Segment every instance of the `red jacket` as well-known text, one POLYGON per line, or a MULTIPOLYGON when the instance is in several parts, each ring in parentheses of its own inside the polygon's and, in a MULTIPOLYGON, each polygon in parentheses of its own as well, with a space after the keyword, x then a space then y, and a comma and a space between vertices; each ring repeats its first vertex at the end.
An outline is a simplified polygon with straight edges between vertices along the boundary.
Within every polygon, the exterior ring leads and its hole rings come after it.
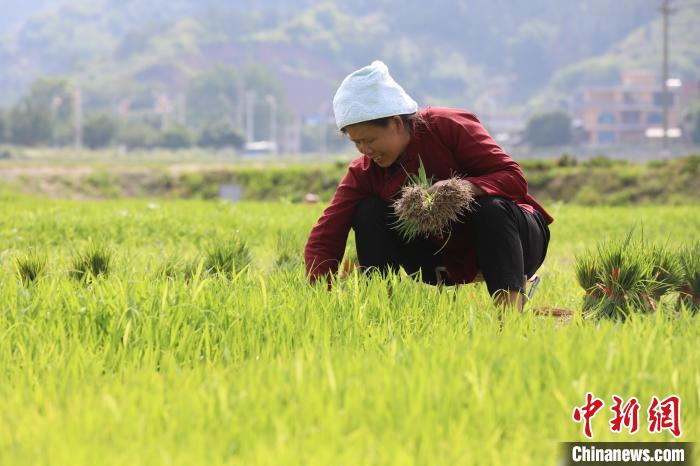
MULTIPOLYGON (((413 135, 401 162, 407 173, 417 173, 420 156, 428 176, 432 176, 434 181, 447 179, 455 175, 473 183, 485 191, 488 196, 498 196, 510 199, 522 208, 532 212, 537 209, 549 225, 554 220, 545 210, 527 191, 527 184, 520 166, 498 146, 474 114, 461 110, 436 107, 430 107, 419 112, 427 125, 415 124, 413 135)), ((305 263, 310 282, 329 272, 336 273, 344 253, 348 234, 350 230, 355 207, 360 200, 373 194, 388 202, 394 201, 406 178, 406 173, 397 166, 381 168, 363 155, 351 163, 346 174, 338 186, 330 203, 310 232, 305 249, 305 263)), ((478 273, 473 242, 468 231, 461 231, 465 224, 455 224, 448 243, 439 254, 452 279, 457 283, 470 283, 478 273)), ((445 238, 433 238, 437 250, 444 242, 445 238)))

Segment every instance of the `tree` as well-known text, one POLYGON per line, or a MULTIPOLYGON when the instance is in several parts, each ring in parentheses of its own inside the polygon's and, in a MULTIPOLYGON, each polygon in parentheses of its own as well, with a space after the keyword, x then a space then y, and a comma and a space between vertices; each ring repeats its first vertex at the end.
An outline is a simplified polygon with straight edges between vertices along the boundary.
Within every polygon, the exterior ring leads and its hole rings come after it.
POLYGON ((237 95, 246 87, 241 83, 241 78, 232 67, 218 66, 195 76, 188 84, 186 95, 186 103, 188 124, 198 125, 203 124, 210 124, 225 118, 233 117, 238 107, 241 103, 242 96, 237 95))
POLYGON ((163 132, 161 138, 159 146, 170 149, 182 149, 192 147, 194 139, 192 133, 186 127, 180 126, 173 126, 163 132))
POLYGON ((567 113, 560 111, 539 114, 534 116, 529 120, 526 131, 526 135, 527 139, 532 146, 539 147, 565 145, 571 143, 573 134, 571 119, 567 113))
POLYGON ((7 141, 8 130, 7 119, 5 113, 2 111, 0 111, 0 144, 1 144, 7 141))
POLYGON ((530 19, 521 24, 512 36, 507 39, 509 50, 509 57, 508 61, 515 76, 519 87, 526 94, 536 90, 547 82, 553 67, 553 61, 551 49, 553 45, 557 43, 558 32, 556 27, 541 19, 530 19))
POLYGON ((700 105, 698 105, 695 111, 693 116, 692 139, 694 143, 700 144, 700 105))
POLYGON ((83 130, 83 139, 85 144, 91 149, 95 149, 108 146, 112 142, 117 131, 117 125, 113 118, 107 114, 102 113, 90 116, 85 122, 83 130))
POLYGON ((208 147, 218 149, 229 147, 242 148, 245 142, 244 137, 240 131, 229 124, 222 122, 208 125, 203 129, 199 138, 199 145, 203 147, 208 147))
POLYGON ((119 143, 125 145, 128 149, 137 148, 149 148, 155 146, 158 142, 158 137, 160 136, 155 128, 144 121, 138 122, 131 122, 121 126, 118 131, 118 136, 117 136, 119 143))
POLYGON ((53 142, 56 130, 70 124, 70 118, 72 114, 71 102, 68 81, 62 78, 42 78, 33 82, 28 93, 10 110, 9 121, 9 137, 13 143, 21 145, 35 145, 53 142))
POLYGON ((10 122, 9 129, 11 142, 18 145, 32 146, 50 142, 52 134, 52 128, 50 115, 46 110, 39 108, 30 102, 24 101, 18 104, 11 110, 9 118, 10 122))
POLYGON ((241 112, 246 108, 246 93, 251 93, 253 99, 254 129, 253 140, 271 139, 269 132, 271 113, 270 97, 276 104, 276 118, 279 123, 284 114, 284 87, 270 68, 262 65, 247 65, 240 68, 234 68, 226 66, 217 66, 194 76, 188 84, 186 92, 187 126, 200 128, 223 120, 236 121, 236 116, 242 116, 241 112))

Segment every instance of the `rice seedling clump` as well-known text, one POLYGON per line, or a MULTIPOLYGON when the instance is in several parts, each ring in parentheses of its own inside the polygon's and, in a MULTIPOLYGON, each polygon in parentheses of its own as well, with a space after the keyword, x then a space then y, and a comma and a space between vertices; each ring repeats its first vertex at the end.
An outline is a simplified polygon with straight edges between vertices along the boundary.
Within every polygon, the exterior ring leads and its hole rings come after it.
POLYGON ((89 282, 100 276, 105 276, 109 274, 112 262, 112 252, 108 247, 102 244, 91 242, 84 250, 79 252, 74 256, 69 274, 72 277, 80 281, 84 281, 89 282))
POLYGON ((45 271, 47 259, 45 255, 35 250, 31 250, 23 255, 15 258, 15 269, 18 277, 23 286, 28 286, 36 281, 45 271))
POLYGON ((238 272, 250 264, 252 259, 248 244, 237 235, 228 240, 224 240, 210 243, 205 252, 204 261, 204 269, 211 274, 220 274, 225 276, 231 278, 238 272))
POLYGON ((428 191, 433 185, 433 179, 427 177, 422 161, 420 161, 418 175, 409 175, 408 184, 401 189, 399 198, 392 205, 397 218, 393 226, 407 242, 419 237, 427 238, 431 236, 441 237, 450 233, 452 223, 459 221, 460 215, 471 210, 474 199, 474 194, 471 185, 456 177, 445 180, 432 191, 428 191))
POLYGON ((584 314, 588 317, 605 317, 624 320, 631 312, 646 313, 656 311, 659 302, 663 296, 680 290, 682 301, 684 294, 682 290, 688 290, 685 294, 688 307, 692 308, 693 290, 700 286, 700 268, 697 257, 688 248, 679 255, 665 246, 644 243, 644 240, 633 240, 631 231, 624 240, 599 244, 596 251, 587 251, 576 259, 575 269, 577 281, 586 293, 582 306, 584 314))
POLYGON ((679 306, 682 304, 694 314, 700 312, 700 241, 696 241, 691 245, 687 246, 681 250, 679 255, 680 283, 679 306))

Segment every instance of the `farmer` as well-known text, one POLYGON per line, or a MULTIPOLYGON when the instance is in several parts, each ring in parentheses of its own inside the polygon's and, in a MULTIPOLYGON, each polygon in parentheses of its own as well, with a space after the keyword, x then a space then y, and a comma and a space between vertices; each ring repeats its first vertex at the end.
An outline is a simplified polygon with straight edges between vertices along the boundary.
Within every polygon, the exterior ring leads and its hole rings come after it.
POLYGON ((310 232, 305 248, 306 269, 311 282, 336 272, 343 255, 350 227, 354 230, 359 264, 362 271, 397 272, 400 266, 408 273, 426 283, 451 285, 483 280, 497 305, 517 307, 521 312, 525 297, 525 278, 533 276, 545 258, 550 236, 548 225, 554 220, 527 191, 527 184, 520 166, 497 145, 475 115, 459 109, 429 107, 419 111, 416 103, 390 75, 387 67, 382 61, 375 61, 370 65, 353 72, 344 79, 333 100, 334 113, 338 129, 352 140, 362 155, 350 164, 330 203, 310 232), (406 242, 391 225, 396 220, 391 204, 396 198, 409 173, 416 174, 421 158, 427 175, 436 181, 429 191, 436 189, 444 180, 456 175, 470 185, 476 197, 472 210, 462 216, 463 221, 454 223, 449 238, 421 238, 406 242))

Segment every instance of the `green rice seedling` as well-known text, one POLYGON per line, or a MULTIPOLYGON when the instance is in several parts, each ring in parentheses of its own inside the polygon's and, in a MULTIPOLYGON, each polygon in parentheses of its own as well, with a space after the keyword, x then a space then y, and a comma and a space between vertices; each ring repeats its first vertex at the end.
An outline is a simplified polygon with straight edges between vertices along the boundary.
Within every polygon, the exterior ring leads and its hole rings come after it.
POLYGON ((680 250, 678 257, 680 265, 681 280, 678 306, 683 305, 694 314, 700 312, 700 241, 696 241, 692 244, 688 245, 680 250))
POLYGON ((275 268, 279 269, 288 270, 297 268, 303 264, 303 243, 295 233, 289 231, 279 230, 277 233, 275 251, 276 249, 275 268))
POLYGON ((348 276, 355 270, 359 268, 359 258, 358 260, 356 249, 349 249, 344 256, 344 257, 339 268, 339 274, 342 279, 348 276))
POLYGON ((598 282, 599 268, 597 256, 592 251, 587 251, 582 255, 575 258, 575 272, 578 283, 586 293, 583 304, 583 311, 587 313, 600 299, 600 291, 596 286, 598 282))
POLYGON ((649 280, 655 284, 656 288, 654 294, 654 299, 659 300, 663 294, 677 290, 681 283, 681 274, 682 274, 680 262, 678 256, 666 247, 658 245, 653 245, 650 250, 648 259, 651 263, 651 267, 649 280))
POLYGON ((15 258, 15 271, 22 285, 26 287, 35 282, 42 276, 46 268, 47 259, 45 255, 33 249, 25 254, 15 258))
MULTIPOLYGON (((291 230, 305 239, 322 206, 242 202, 225 207, 202 200, 164 200, 160 211, 146 211, 147 200, 117 200, 94 203, 23 197, 4 200, 0 244, 0 396, 0 465, 44 464, 67 465, 162 463, 205 464, 326 464, 366 462, 369 447, 374 463, 526 465, 554 465, 561 456, 550 440, 585 440, 583 425, 571 422, 571 410, 585 403, 588 390, 607 404, 592 421, 596 440, 620 440, 608 427, 612 393, 639 398, 642 424, 652 396, 678 395, 682 400, 682 438, 700 438, 697 368, 698 319, 668 319, 660 313, 620 325, 606 319, 561 325, 555 320, 526 313, 499 313, 483 283, 456 287, 456 301, 448 290, 417 283, 402 273, 370 276, 355 272, 330 290, 322 280, 311 286, 303 273, 238 273, 234 293, 230 281, 206 276, 202 261, 191 248, 216 231, 247 230, 247 242, 274 247, 277 230, 291 230), (53 261, 67 256, 64 268, 69 269, 72 254, 67 239, 99 230, 115 253, 110 280, 97 280, 92 287, 71 286, 72 278, 53 276, 53 261), (20 225, 25 244, 52 245, 45 274, 30 293, 21 288, 12 264, 19 241, 7 232, 10 224, 20 225), (189 282, 156 280, 152 271, 170 256, 195 264, 189 282), (143 213, 123 221, 108 221, 110 213, 123 209, 143 213), (129 275, 117 270, 117 249, 128 252, 129 275), (154 250, 163 256, 155 263, 154 250)), ((700 238, 700 219, 694 206, 587 207, 566 203, 556 208, 548 254, 546 285, 537 292, 537 306, 568 306, 580 298, 571 256, 588 248, 598 259, 595 236, 603 232, 623 239, 630 225, 645 220, 645 240, 668 241, 675 249, 700 238)), ((649 433, 643 428, 633 437, 643 442, 671 438, 671 433, 649 433)))
POLYGON ((591 294, 591 304, 585 316, 592 318, 610 318, 614 320, 624 320, 633 312, 646 313, 656 311, 656 303, 653 297, 657 291, 659 285, 651 279, 653 267, 645 250, 643 242, 632 240, 631 231, 623 241, 606 243, 598 246, 598 251, 595 289, 591 294))
POLYGON ((402 188, 399 198, 392 204, 397 219, 392 226, 405 240, 410 241, 418 237, 442 236, 449 235, 452 223, 458 221, 460 215, 470 210, 474 199, 474 194, 470 185, 464 183, 458 177, 450 178, 440 185, 432 192, 427 191, 433 186, 433 180, 427 176, 422 160, 419 159, 419 168, 417 174, 408 174, 407 185, 402 188))
POLYGON ((210 243, 206 249, 204 259, 204 269, 211 274, 220 274, 231 278, 238 272, 250 264, 252 260, 251 254, 246 242, 237 235, 227 240, 210 243))
POLYGON ((172 256, 166 258, 157 270, 156 274, 160 277, 174 279, 180 276, 182 276, 185 270, 185 265, 183 260, 178 257, 172 256))
POLYGON ((104 276, 108 275, 111 269, 112 259, 112 252, 108 247, 103 244, 90 242, 84 250, 78 252, 74 255, 69 273, 70 276, 80 281, 89 282, 100 276, 104 276))
POLYGON ((196 277, 200 275, 204 270, 204 263, 205 259, 201 256, 197 256, 188 260, 183 262, 183 275, 185 282, 190 282, 196 277))

